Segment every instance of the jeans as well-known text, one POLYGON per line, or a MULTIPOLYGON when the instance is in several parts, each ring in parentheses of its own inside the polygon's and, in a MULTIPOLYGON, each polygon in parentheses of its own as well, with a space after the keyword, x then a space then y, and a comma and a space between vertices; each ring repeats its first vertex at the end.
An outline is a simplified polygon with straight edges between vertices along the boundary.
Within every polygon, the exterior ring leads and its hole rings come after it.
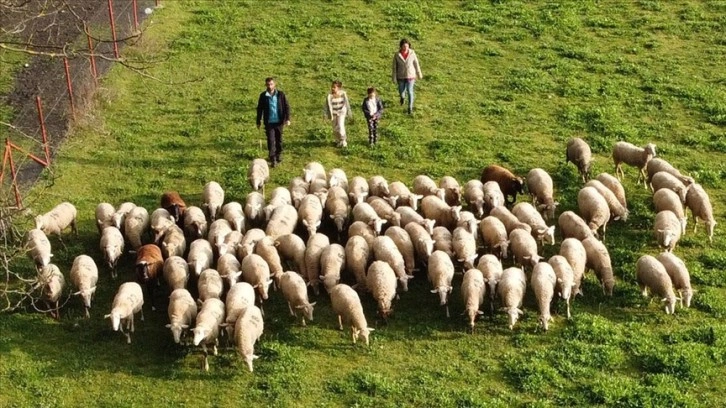
POLYGON ((270 162, 281 161, 282 149, 282 143, 283 123, 277 124, 269 124, 265 125, 265 131, 267 138, 267 145, 269 156, 270 162))
POLYGON ((408 108, 409 114, 413 109, 413 105, 415 97, 414 94, 414 89, 415 79, 398 79, 398 89, 400 97, 404 98, 407 91, 409 99, 408 102, 408 108))

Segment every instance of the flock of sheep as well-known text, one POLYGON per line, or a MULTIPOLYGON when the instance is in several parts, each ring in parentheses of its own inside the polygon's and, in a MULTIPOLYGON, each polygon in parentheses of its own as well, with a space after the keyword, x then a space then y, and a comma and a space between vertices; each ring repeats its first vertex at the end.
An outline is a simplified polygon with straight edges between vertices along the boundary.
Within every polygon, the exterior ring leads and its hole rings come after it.
MULTIPOLYGON (((453 177, 444 177, 437 183, 425 174, 415 178, 411 189, 400 181, 389 182, 382 176, 348 178, 342 169, 325 170, 320 163, 310 162, 288 188, 276 187, 265 201, 264 188, 270 173, 265 159, 255 159, 249 167, 248 179, 253 189, 244 203, 226 202, 224 189, 215 181, 205 184, 201 206, 188 206, 177 192, 165 192, 153 213, 128 201, 116 207, 101 202, 95 213, 104 261, 115 279, 117 262, 126 249, 136 254, 136 281, 120 284, 108 315, 114 331, 122 331, 130 344, 136 315, 147 301, 156 310, 154 291, 163 279, 169 291, 168 326, 175 342, 203 346, 203 367, 208 371, 207 346, 215 353, 222 328, 252 372, 255 346, 264 329, 263 304, 273 283, 288 304, 291 315, 300 317, 302 325, 313 318, 314 302, 310 303, 308 289, 319 297, 321 284, 328 293, 341 330, 344 322, 350 325, 354 344, 358 338, 368 344, 370 332, 359 296, 372 296, 383 319, 390 317, 393 299, 406 290, 415 271, 425 269, 432 289, 449 316, 448 304, 457 267, 464 271, 460 292, 472 332, 486 296, 493 314, 496 303, 508 316, 510 330, 518 321, 528 282, 536 299, 541 327, 547 331, 551 304, 556 296, 565 302, 569 319, 571 299, 578 294, 586 268, 595 271, 606 295, 611 295, 615 282, 611 261, 604 240, 608 222, 628 218, 625 190, 617 177, 604 173, 590 180, 591 148, 580 138, 568 141, 566 157, 578 167, 585 185, 577 195, 578 212, 564 211, 556 220, 563 238, 559 253, 546 260, 541 256, 543 244, 555 245, 555 202, 552 178, 541 168, 532 169, 524 179, 497 165, 485 167, 480 180, 470 180, 462 186, 453 177), (533 202, 515 202, 526 186, 533 202), (346 270, 355 282, 351 287, 340 281, 346 270), (501 261, 512 258, 513 266, 505 269, 501 261)), ((620 141, 612 149, 617 176, 623 175, 622 163, 636 167, 645 186, 654 191, 656 241, 666 251, 656 257, 645 255, 636 264, 637 281, 645 295, 648 290, 666 301, 666 313, 674 312, 677 290, 688 307, 692 293, 688 271, 683 261, 672 253, 686 226, 685 207, 705 223, 711 240, 715 223, 709 199, 703 188, 655 155, 654 144, 642 148, 620 141)), ((38 268, 38 283, 54 317, 59 318, 59 301, 65 286, 64 274, 51 261, 50 233, 58 235, 69 226, 76 231, 76 208, 64 202, 36 219, 36 227, 27 234, 29 254, 38 268)), ((68 273, 76 294, 82 297, 87 318, 98 280, 98 266, 90 256, 79 255, 68 273)))

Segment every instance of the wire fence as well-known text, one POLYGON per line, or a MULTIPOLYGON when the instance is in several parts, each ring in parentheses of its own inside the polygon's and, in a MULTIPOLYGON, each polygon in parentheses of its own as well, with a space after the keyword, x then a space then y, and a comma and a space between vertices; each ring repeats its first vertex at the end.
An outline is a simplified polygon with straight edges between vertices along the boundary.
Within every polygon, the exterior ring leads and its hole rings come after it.
POLYGON ((68 12, 73 14, 57 24, 68 25, 57 29, 67 34, 64 42, 65 56, 35 55, 27 66, 32 64, 35 76, 18 82, 13 101, 16 108, 11 126, 7 126, 5 149, 0 177, 4 197, 11 190, 19 209, 24 206, 20 191, 37 180, 43 169, 49 165, 70 127, 87 110, 97 88, 98 80, 118 60, 120 49, 126 45, 132 45, 139 37, 142 22, 159 4, 159 0, 98 0, 92 4, 77 4, 78 13, 70 7, 68 12))

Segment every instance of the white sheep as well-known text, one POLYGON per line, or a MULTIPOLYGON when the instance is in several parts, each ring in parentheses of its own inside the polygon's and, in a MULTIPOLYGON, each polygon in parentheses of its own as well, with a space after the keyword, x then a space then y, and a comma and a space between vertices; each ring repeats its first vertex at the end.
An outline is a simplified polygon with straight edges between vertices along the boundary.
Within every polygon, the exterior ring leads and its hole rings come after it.
POLYGON ((454 177, 448 176, 443 176, 439 182, 439 188, 444 189, 444 200, 448 205, 453 206, 461 206, 461 187, 458 181, 454 177))
POLYGON ((228 288, 232 287, 238 280, 241 275, 240 266, 241 264, 235 255, 231 253, 226 253, 218 258, 217 263, 217 270, 223 281, 227 283, 228 288))
POLYGON ((432 235, 435 225, 435 221, 430 219, 425 218, 416 212, 413 208, 409 207, 402 206, 395 209, 395 211, 401 215, 400 226, 405 228, 409 223, 415 223, 420 225, 425 228, 428 233, 432 235))
POLYGON ((494 181, 488 181, 483 184, 482 191, 483 189, 484 211, 485 214, 490 214, 493 209, 504 206, 506 200, 504 195, 498 182, 494 181))
POLYGON ((303 226, 305 227, 310 235, 314 234, 320 226, 323 214, 323 204, 317 196, 313 194, 309 194, 303 198, 298 209, 298 217, 303 226))
POLYGON ((496 256, 489 254, 484 254, 479 260, 477 267, 482 273, 484 281, 488 287, 488 291, 490 302, 490 314, 493 315, 494 311, 494 305, 496 294, 496 288, 503 271, 502 263, 496 256))
POLYGON ((228 221, 224 219, 220 218, 212 222, 209 227, 207 239, 214 251, 218 254, 221 244, 223 244, 227 235, 232 232, 232 228, 228 221))
POLYGON ((205 269, 199 276, 197 283, 199 298, 203 303, 206 299, 214 298, 221 299, 222 293, 224 289, 224 283, 218 271, 214 269, 205 269))
POLYGON ((593 232, 585 221, 578 215, 572 211, 565 211, 558 217, 558 224, 563 238, 574 238, 582 241, 583 240, 594 236, 593 232))
POLYGON ((713 214, 713 210, 709 196, 702 187, 701 185, 693 183, 689 189, 686 198, 686 206, 690 209, 694 219, 694 234, 698 224, 698 219, 701 219, 706 225, 707 233, 709 238, 709 242, 713 242, 713 231, 716 224, 713 214))
POLYGON ((433 241, 434 239, 434 250, 439 250, 444 251, 448 255, 453 258, 455 256, 453 248, 453 236, 450 230, 442 226, 438 226, 440 227, 435 227, 432 236, 433 241))
POLYGON ((173 225, 175 225, 175 221, 173 217, 167 210, 162 208, 158 208, 152 212, 150 222, 150 227, 154 234, 153 242, 157 244, 161 242, 162 237, 167 228, 173 225))
POLYGON ((587 263, 587 253, 581 241, 575 238, 567 238, 562 241, 560 248, 559 255, 563 256, 568 262, 573 271, 573 277, 574 285, 572 289, 573 297, 577 294, 582 295, 581 285, 584 275, 587 263))
POLYGON ((479 180, 473 179, 466 182, 463 189, 464 191, 464 200, 468 203, 468 208, 480 218, 484 216, 484 198, 483 183, 479 180))
POLYGON ((169 322, 166 326, 171 332, 175 343, 180 344, 183 339, 196 318, 198 311, 197 305, 188 290, 181 288, 177 288, 172 291, 169 297, 169 302, 167 310, 168 314, 169 322))
POLYGON ((380 236, 375 239, 371 248, 374 260, 384 261, 388 263, 394 271, 399 282, 400 287, 403 292, 408 292, 408 280, 412 279, 413 277, 407 274, 405 268, 405 262, 403 256, 393 240, 387 236, 380 236))
POLYGON ((269 266, 272 279, 277 283, 284 270, 283 269, 281 259, 273 238, 268 235, 255 243, 254 253, 262 257, 269 266))
POLYGON ((668 210, 657 212, 654 224, 654 231, 656 240, 659 246, 665 248, 667 252, 672 252, 681 236, 681 223, 676 214, 668 210))
POLYGON ((60 310, 59 301, 66 284, 64 276, 56 265, 52 264, 49 264, 39 269, 37 279, 38 285, 41 289, 41 297, 46 303, 51 316, 57 320, 60 320, 60 310))
POLYGON ((466 229, 470 233, 476 235, 478 230, 478 226, 480 221, 472 212, 468 211, 460 211, 460 217, 455 227, 462 227, 466 229))
POLYGON ((165 260, 162 271, 164 279, 171 291, 178 289, 183 289, 185 288, 189 278, 189 266, 186 260, 185 260, 180 256, 171 256, 165 260))
POLYGON ((389 184, 389 192, 391 197, 398 197, 394 206, 394 207, 407 206, 415 211, 418 209, 418 205, 419 201, 423 198, 423 195, 411 192, 409 188, 403 183, 399 181, 395 181, 389 184))
POLYGON ((203 187, 202 202, 203 200, 202 208, 206 210, 211 221, 216 220, 218 212, 222 207, 224 203, 225 193, 224 189, 222 188, 220 184, 214 181, 210 181, 203 187))
POLYGON ((248 180, 253 190, 257 191, 262 189, 264 194, 264 186, 268 181, 270 176, 270 172, 268 164, 266 160, 257 158, 253 160, 250 164, 248 171, 248 180))
POLYGON ((254 248, 257 242, 267 236, 264 230, 256 228, 252 228, 247 231, 244 235, 242 239, 239 243, 237 247, 237 255, 238 259, 243 259, 248 255, 254 253, 254 248))
POLYGON ((413 192, 416 194, 421 195, 425 197, 431 195, 436 196, 443 201, 445 198, 445 193, 444 189, 439 188, 437 184, 429 177, 425 175, 419 175, 414 178, 413 183, 413 192))
POLYGON ((372 226, 362 221, 354 221, 348 228, 348 237, 359 236, 363 237, 367 242, 371 247, 377 235, 372 226))
POLYGON ((323 282, 325 287, 328 292, 337 284, 339 283, 341 274, 346 265, 345 248, 338 244, 333 243, 324 248, 323 249, 320 256, 321 274, 320 278, 323 282))
POLYGON ((544 170, 540 168, 534 168, 529 171, 526 178, 527 189, 532 197, 533 204, 536 208, 543 216, 545 220, 553 220, 556 207, 560 204, 553 199, 553 182, 551 176, 544 170))
POLYGON ((611 259, 608 251, 604 244, 595 237, 590 237, 582 240, 582 244, 585 249, 587 258, 586 267, 594 271, 602 286, 604 295, 612 296, 614 286, 615 282, 614 277, 611 259))
POLYGON ((50 242, 45 233, 39 229, 31 229, 28 233, 26 239, 26 246, 28 250, 28 255, 34 262, 37 268, 39 269, 50 264, 51 258, 53 256, 50 242))
POLYGON ((478 257, 476 239, 474 235, 469 232, 466 228, 458 227, 452 232, 452 246, 457 260, 464 264, 464 270, 473 269, 477 258, 478 257))
POLYGON ((243 233, 245 232, 245 218, 243 206, 238 202, 232 201, 223 205, 221 210, 222 218, 228 221, 234 230, 243 233))
POLYGON ((691 185, 687 186, 674 176, 667 172, 662 171, 654 174, 650 182, 652 191, 656 192, 662 189, 667 189, 671 190, 677 194, 682 204, 685 204, 687 192, 690 188, 691 185))
POLYGON ((512 231, 516 229, 524 229, 527 233, 531 233, 532 229, 529 225, 525 223, 520 221, 514 214, 503 205, 500 206, 496 207, 490 211, 489 215, 495 217, 501 221, 504 225, 508 234, 511 234, 512 231))
POLYGON ((509 235, 510 247, 516 264, 522 266, 522 267, 527 266, 531 268, 537 264, 541 258, 537 252, 537 244, 534 238, 527 231, 520 229, 514 229, 509 235))
POLYGON ((621 219, 626 222, 629 215, 629 210, 622 206, 615 194, 606 186, 598 180, 590 180, 584 185, 587 187, 592 187, 596 189, 605 200, 608 206, 611 216, 615 220, 621 219))
POLYGON ((254 345, 263 333, 264 327, 264 321, 262 317, 262 313, 260 309, 253 305, 244 311, 237 321, 235 328, 235 332, 234 336, 235 344, 238 354, 243 358, 250 372, 253 372, 253 361, 260 357, 254 354, 254 345))
POLYGON ((265 220, 269 221, 272 214, 275 209, 283 205, 292 205, 292 197, 290 192, 291 191, 284 187, 276 187, 272 192, 269 200, 263 210, 264 212, 265 220))
POLYGON ((504 259, 508 258, 509 238, 504 224, 497 218, 493 216, 486 216, 479 224, 479 233, 482 238, 485 249, 486 248, 500 259, 504 259))
POLYGON ((422 200, 421 207, 424 217, 430 219, 435 220, 437 226, 442 226, 452 230, 455 228, 457 223, 460 218, 461 206, 450 206, 443 200, 435 196, 425 196, 422 200))
POLYGON ((312 287, 315 295, 319 295, 319 287, 321 271, 321 264, 320 260, 323 249, 330 245, 330 239, 324 234, 320 233, 316 233, 310 237, 306 245, 305 258, 306 274, 302 276, 307 277, 308 285, 312 287))
POLYGON ((554 296, 557 280, 555 272, 549 263, 541 262, 534 267, 531 275, 530 284, 535 295, 537 305, 540 312, 539 319, 539 323, 544 331, 548 331, 549 323, 552 319, 550 309, 551 302, 554 296))
POLYGON ((290 182, 289 188, 292 204, 296 209, 299 205, 300 201, 303 197, 309 193, 310 184, 304 181, 303 177, 294 177, 290 182))
POLYGON ((686 231, 687 219, 683 204, 677 193, 669 189, 658 189, 653 195, 653 201, 656 212, 667 210, 671 211, 679 218, 681 225, 681 234, 684 235, 686 231))
POLYGON ((393 311, 392 306, 392 302, 396 295, 397 280, 395 273, 388 263, 383 261, 374 261, 368 269, 366 279, 366 287, 371 293, 378 306, 378 313, 380 317, 386 321, 393 311))
POLYGON ((644 185, 647 189, 646 176, 646 167, 649 161, 656 156, 656 146, 650 143, 641 148, 627 142, 620 141, 614 145, 612 155, 615 167, 615 172, 619 179, 624 177, 624 173, 622 169, 622 163, 635 167, 639 169, 639 176, 636 183, 638 183, 643 179, 644 185))
POLYGON ((664 265, 654 257, 649 255, 642 255, 636 263, 636 280, 641 290, 644 297, 648 297, 648 289, 654 295, 658 296, 665 304, 665 311, 668 315, 674 313, 676 298, 673 288, 673 284, 664 265))
POLYGON ((355 278, 356 283, 353 287, 360 291, 366 291, 366 272, 371 256, 371 249, 366 240, 360 236, 352 236, 347 241, 345 247, 345 256, 347 268, 355 278))
POLYGON ((385 235, 391 238, 403 257, 406 271, 407 274, 412 275, 415 268, 415 251, 413 242, 408 232, 404 228, 393 226, 386 229, 385 235))
POLYGON ((89 255, 80 255, 75 258, 70 271, 70 278, 71 284, 78 290, 72 295, 80 295, 83 300, 86 317, 90 317, 89 309, 91 308, 91 302, 92 298, 95 294, 98 277, 98 269, 94 260, 89 255))
POLYGON ((374 329, 368 327, 360 299, 356 291, 349 286, 344 284, 337 284, 330 292, 331 303, 333 312, 338 316, 339 330, 343 330, 343 322, 351 324, 351 331, 354 345, 358 339, 365 341, 367 347, 369 345, 369 335, 374 329))
POLYGON ((648 162, 647 167, 647 182, 650 183, 652 182, 652 177, 659 172, 666 172, 671 174, 685 185, 687 186, 694 183, 694 178, 684 175, 667 161, 661 158, 654 158, 648 162))
POLYGON ((310 303, 309 301, 307 289, 304 279, 296 272, 288 271, 282 274, 280 280, 280 285, 281 291, 288 305, 291 316, 296 317, 298 311, 300 313, 302 321, 302 326, 306 326, 306 319, 312 321, 314 308, 316 302, 310 303))
POLYGON ((625 191, 623 186, 621 182, 615 177, 607 173, 601 173, 595 178, 599 181, 614 193, 617 199, 622 206, 622 207, 627 209, 627 201, 625 191))
POLYGON ((298 211, 293 205, 282 205, 274 210, 265 229, 265 233, 271 237, 276 238, 293 233, 299 219, 298 215, 298 211))
POLYGON ((235 326, 238 319, 247 308, 255 305, 255 292, 253 287, 247 282, 238 282, 230 287, 225 299, 225 321, 224 326, 229 339, 233 339, 235 326))
POLYGON ((325 209, 331 220, 332 220, 336 227, 338 234, 342 234, 349 223, 350 213, 350 208, 346 195, 345 199, 338 197, 329 198, 326 202, 325 209))
POLYGON ((386 197, 390 194, 387 180, 383 176, 377 175, 369 178, 368 181, 369 191, 369 195, 374 196, 382 197, 386 197))
POLYGON ((205 372, 209 370, 207 345, 213 346, 213 354, 217 355, 217 347, 220 328, 225 319, 225 305, 219 298, 210 298, 203 302, 196 318, 196 326, 192 329, 193 335, 193 345, 198 346, 201 344, 203 352, 202 363, 202 368, 205 372))
POLYGON ((452 284, 454 273, 454 266, 449 255, 443 251, 437 250, 432 253, 428 260, 427 273, 428 279, 433 287, 430 293, 438 293, 440 300, 440 305, 445 307, 447 319, 450 315, 448 305, 448 298, 453 289, 452 284))
POLYGON ((113 226, 114 224, 113 218, 116 211, 112 204, 108 203, 101 203, 96 206, 95 212, 95 219, 99 234, 102 233, 103 229, 108 226, 113 226))
POLYGON ((461 287, 461 296, 464 303, 464 314, 466 314, 468 318, 470 328, 472 333, 474 332, 475 321, 476 317, 482 313, 479 309, 483 303, 486 289, 483 274, 479 269, 472 269, 467 270, 464 275, 461 287))
POLYGON ((593 187, 583 187, 578 193, 577 201, 580 214, 582 218, 588 225, 596 237, 598 235, 598 231, 602 226, 602 233, 603 239, 606 232, 607 223, 610 219, 611 213, 607 202, 603 196, 593 187))
POLYGON ((348 189, 348 179, 346 174, 344 170, 339 168, 333 168, 328 173, 328 186, 332 188, 333 187, 340 187, 347 191, 348 189))
POLYGON ((305 182, 309 183, 316 179, 327 180, 326 176, 326 172, 323 165, 318 162, 314 161, 306 164, 303 170, 303 177, 305 182))
POLYGON ((572 138, 568 140, 566 151, 566 163, 571 162, 577 166, 579 174, 580 174, 583 182, 587 181, 590 172, 590 168, 593 160, 590 146, 581 138, 572 138))
POLYGON ((254 226, 261 226, 264 222, 264 212, 265 200, 263 195, 258 192, 254 191, 249 193, 246 197, 244 208, 244 214, 248 223, 254 226))
POLYGON ((392 206, 384 199, 377 196, 370 196, 367 200, 378 216, 382 219, 386 220, 388 225, 395 226, 401 226, 401 215, 395 211, 393 206, 392 206))
POLYGON ((210 268, 213 262, 213 251, 211 246, 207 240, 203 239, 196 239, 191 243, 187 257, 187 260, 189 267, 191 273, 193 271, 197 278, 203 270, 210 268))
POLYGON ((349 182, 349 192, 350 200, 354 205, 359 203, 364 202, 370 193, 370 189, 368 183, 366 179, 360 176, 356 176, 349 182))
POLYGON ((387 223, 387 221, 380 218, 372 206, 366 202, 361 202, 356 204, 353 208, 353 217, 354 221, 360 221, 372 227, 376 234, 380 234, 383 224, 387 223))
POLYGON ((116 279, 116 266, 119 259, 123 253, 125 245, 123 237, 119 229, 113 226, 105 227, 102 233, 100 241, 100 249, 103 255, 105 261, 111 271, 112 278, 116 279))
POLYGON ((243 281, 248 283, 253 286, 256 290, 260 300, 260 305, 263 301, 268 299, 268 295, 269 287, 272 282, 270 275, 270 271, 269 266, 262 257, 256 254, 250 254, 241 260, 240 269, 242 273, 241 277, 243 281))
POLYGON ((129 202, 125 202, 121 204, 116 210, 112 218, 113 220, 113 225, 117 228, 123 233, 123 229, 125 224, 125 219, 128 214, 132 209, 136 207, 136 204, 129 202))
POLYGON ((77 237, 78 233, 76 223, 77 210, 71 203, 64 202, 54 207, 52 210, 46 213, 35 217, 35 228, 43 231, 46 235, 55 234, 61 239, 61 232, 70 226, 73 232, 77 237))
POLYGON ((226 254, 231 254, 236 255, 237 252, 241 243, 244 239, 244 235, 241 231, 233 230, 226 234, 222 243, 218 244, 217 249, 220 257, 226 254))
POLYGON ((161 244, 161 250, 164 257, 165 258, 176 255, 177 256, 182 256, 186 251, 186 241, 183 230, 174 224, 169 227, 165 232, 161 244))
POLYGON ((690 307, 691 301, 694 291, 691 286, 690 279, 690 275, 687 267, 683 261, 671 252, 662 252, 655 258, 663 264, 673 284, 674 290, 678 292, 681 297, 679 298, 681 306, 690 307))
POLYGON ((508 327, 512 331, 520 315, 524 314, 521 308, 526 289, 526 278, 523 268, 511 267, 504 270, 497 286, 497 294, 501 301, 503 310, 507 313, 509 321, 508 327))
POLYGON ((406 225, 404 229, 409 235, 414 248, 415 259, 422 265, 426 265, 429 256, 433 253, 435 242, 427 230, 419 224, 411 223, 406 225))
POLYGON ((555 234, 555 226, 547 226, 542 216, 531 203, 524 202, 520 202, 513 207, 511 212, 520 221, 530 226, 532 236, 543 245, 546 243, 553 246, 555 242, 554 232, 555 234))
POLYGON ((291 261, 294 267, 289 269, 293 269, 302 275, 306 274, 305 261, 305 252, 306 248, 305 243, 300 236, 293 234, 286 234, 277 237, 275 240, 275 245, 282 260, 285 261, 291 261))
POLYGON ((571 319, 570 305, 570 301, 573 295, 573 289, 575 285, 574 278, 574 272, 566 257, 559 255, 554 255, 547 261, 552 267, 557 277, 557 291, 559 295, 566 303, 566 308, 567 318, 571 319))
POLYGON ((124 233, 130 245, 134 250, 138 250, 143 244, 143 238, 149 229, 150 223, 148 211, 144 207, 136 206, 126 215, 124 222, 124 233))
POLYGON ((206 238, 208 229, 208 224, 205 215, 201 208, 194 206, 188 206, 184 212, 184 223, 183 221, 184 230, 192 240, 206 238))
POLYGON ((142 288, 137 282, 127 282, 121 284, 113 300, 111 312, 103 317, 111 320, 113 331, 120 331, 126 336, 128 345, 131 343, 131 333, 135 332, 134 317, 135 313, 141 313, 141 320, 144 320, 142 307, 144 302, 142 288), (125 334, 123 327, 125 322, 127 331, 125 334))

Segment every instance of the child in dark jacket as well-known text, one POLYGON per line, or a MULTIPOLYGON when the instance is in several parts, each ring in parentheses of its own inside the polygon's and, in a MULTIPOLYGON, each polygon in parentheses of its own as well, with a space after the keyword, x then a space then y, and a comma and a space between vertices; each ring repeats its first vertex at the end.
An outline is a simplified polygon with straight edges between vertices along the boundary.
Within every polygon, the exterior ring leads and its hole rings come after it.
POLYGON ((383 105, 374 87, 370 87, 367 91, 367 97, 363 100, 362 109, 368 124, 369 138, 369 145, 372 146, 377 143, 377 133, 378 121, 380 120, 383 110, 383 105))

